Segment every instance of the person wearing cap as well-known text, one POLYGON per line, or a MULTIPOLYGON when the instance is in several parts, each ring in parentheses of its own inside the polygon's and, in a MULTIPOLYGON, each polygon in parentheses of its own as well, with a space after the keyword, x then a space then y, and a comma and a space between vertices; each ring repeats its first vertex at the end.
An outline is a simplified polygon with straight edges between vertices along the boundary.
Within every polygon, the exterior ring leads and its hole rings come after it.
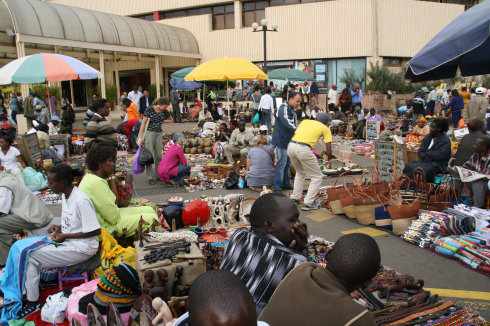
POLYGON ((476 95, 472 97, 468 105, 468 109, 463 111, 463 115, 464 121, 469 121, 473 119, 478 119, 483 121, 485 117, 486 111, 489 104, 488 100, 485 96, 486 92, 486 89, 482 87, 478 87, 475 91, 476 95))
POLYGON ((316 200, 322 181, 323 177, 318 160, 312 149, 322 137, 326 150, 325 152, 327 160, 331 158, 331 151, 332 135, 329 126, 331 119, 329 115, 325 113, 319 113, 316 121, 308 119, 301 122, 296 130, 294 135, 288 146, 288 155, 296 171, 293 190, 291 198, 297 202, 301 199, 303 192, 306 177, 311 180, 304 202, 302 210, 308 211, 320 208, 320 204, 316 200))
POLYGON ((269 131, 268 127, 265 125, 261 125, 259 128, 259 134, 256 136, 255 137, 253 143, 254 145, 257 144, 258 139, 263 136, 267 140, 267 144, 271 144, 272 139, 272 135, 268 135, 269 131))

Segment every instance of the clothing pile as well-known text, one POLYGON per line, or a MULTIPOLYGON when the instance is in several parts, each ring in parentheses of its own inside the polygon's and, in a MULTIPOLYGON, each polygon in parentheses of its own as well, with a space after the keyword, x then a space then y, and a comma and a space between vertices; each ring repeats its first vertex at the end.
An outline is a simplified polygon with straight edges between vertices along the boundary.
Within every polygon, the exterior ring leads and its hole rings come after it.
POLYGON ((475 220, 473 216, 460 213, 452 209, 448 209, 443 212, 431 211, 421 211, 417 220, 413 221, 411 225, 408 229, 402 236, 403 239, 420 247, 425 248, 431 248, 433 245, 436 239, 442 236, 466 234, 475 230, 475 220))

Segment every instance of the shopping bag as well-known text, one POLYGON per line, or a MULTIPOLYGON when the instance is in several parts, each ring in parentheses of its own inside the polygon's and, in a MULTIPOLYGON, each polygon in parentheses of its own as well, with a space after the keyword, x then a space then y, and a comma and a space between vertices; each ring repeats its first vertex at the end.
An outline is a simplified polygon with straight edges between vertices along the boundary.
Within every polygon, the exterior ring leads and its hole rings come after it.
POLYGON ((154 162, 153 156, 151 152, 147 149, 143 147, 142 149, 141 147, 141 152, 139 158, 139 164, 145 167, 145 166, 149 166, 153 164, 154 162))
POLYGON ((141 147, 138 147, 137 151, 134 157, 132 164, 132 173, 135 175, 142 174, 140 173, 144 172, 144 166, 143 166, 139 163, 142 149, 141 147))
POLYGON ((251 122, 253 125, 257 125, 260 124, 260 112, 257 111, 253 117, 251 122))

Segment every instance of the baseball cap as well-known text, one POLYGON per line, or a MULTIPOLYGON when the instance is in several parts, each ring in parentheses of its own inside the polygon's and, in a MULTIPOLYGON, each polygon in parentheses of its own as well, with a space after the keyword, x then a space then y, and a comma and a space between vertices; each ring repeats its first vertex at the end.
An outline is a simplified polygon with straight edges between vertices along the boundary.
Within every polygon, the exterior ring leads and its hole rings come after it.
POLYGON ((331 116, 326 113, 322 112, 318 114, 317 119, 320 122, 327 125, 327 124, 331 122, 331 116))

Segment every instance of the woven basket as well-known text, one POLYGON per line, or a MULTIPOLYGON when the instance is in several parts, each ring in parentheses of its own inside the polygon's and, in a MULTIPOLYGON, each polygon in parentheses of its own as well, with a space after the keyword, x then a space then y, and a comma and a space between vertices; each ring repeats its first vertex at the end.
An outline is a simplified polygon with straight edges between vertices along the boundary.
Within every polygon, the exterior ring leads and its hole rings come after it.
POLYGON ((356 205, 355 208, 355 217, 360 224, 365 225, 375 224, 375 220, 374 209, 380 204, 376 204, 372 205, 356 205))
POLYGON ((330 201, 328 205, 332 213, 338 215, 345 214, 343 207, 340 200, 333 200, 335 201, 330 201))
POLYGON ((343 209, 344 213, 348 218, 352 219, 356 219, 356 206, 352 205, 347 205, 349 206, 344 206, 343 209))
POLYGON ((396 219, 392 220, 393 233, 397 235, 402 235, 410 226, 413 220, 415 220, 415 218, 407 218, 403 219, 396 219))

